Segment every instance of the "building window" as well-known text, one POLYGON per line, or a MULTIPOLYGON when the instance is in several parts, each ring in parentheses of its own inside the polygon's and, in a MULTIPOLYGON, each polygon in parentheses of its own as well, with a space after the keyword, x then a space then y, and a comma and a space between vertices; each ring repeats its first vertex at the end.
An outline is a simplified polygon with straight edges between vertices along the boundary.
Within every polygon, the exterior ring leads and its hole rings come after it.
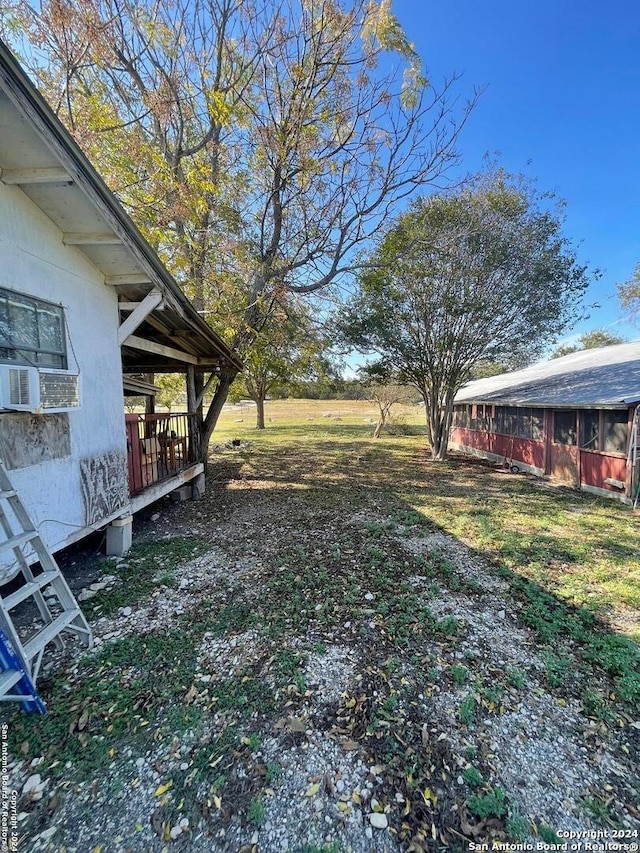
POLYGON ((603 418, 603 426, 602 430, 603 440, 603 448, 605 452, 625 453, 627 445, 628 415, 627 410, 611 410, 602 412, 603 418))
POLYGON ((64 315, 62 307, 25 295, 0 288, 0 362, 66 369, 67 363, 65 342, 64 315))
POLYGON ((594 451, 601 451, 600 426, 600 411, 582 411, 580 417, 580 444, 581 448, 594 451))
POLYGON ((568 411, 557 410, 554 414, 554 443, 568 445, 576 445, 576 412, 572 410, 568 411))
POLYGON ((580 416, 581 439, 580 444, 581 448, 593 451, 600 451, 612 453, 625 453, 627 448, 628 416, 627 410, 583 411, 580 416))

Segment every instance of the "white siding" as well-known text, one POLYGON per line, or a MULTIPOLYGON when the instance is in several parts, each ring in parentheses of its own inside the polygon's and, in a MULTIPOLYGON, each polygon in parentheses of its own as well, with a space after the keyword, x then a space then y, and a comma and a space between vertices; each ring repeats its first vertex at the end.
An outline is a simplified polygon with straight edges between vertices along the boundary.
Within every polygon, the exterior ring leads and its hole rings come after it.
POLYGON ((111 452, 126 454, 121 358, 117 340, 118 317, 116 292, 103 283, 102 275, 75 249, 63 245, 61 233, 19 188, 0 185, 0 286, 60 304, 64 307, 67 336, 68 367, 70 371, 80 370, 81 409, 68 413, 70 432, 71 456, 12 470, 9 474, 49 546, 56 550, 86 526, 87 516, 81 481, 80 460, 111 452))

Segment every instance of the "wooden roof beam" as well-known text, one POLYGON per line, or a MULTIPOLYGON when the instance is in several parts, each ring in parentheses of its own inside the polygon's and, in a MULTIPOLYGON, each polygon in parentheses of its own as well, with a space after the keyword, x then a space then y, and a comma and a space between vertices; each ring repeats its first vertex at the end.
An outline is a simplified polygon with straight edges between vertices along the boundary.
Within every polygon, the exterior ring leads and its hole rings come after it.
POLYGON ((120 326, 118 330, 118 343, 121 347, 127 340, 139 327, 153 310, 159 308, 163 302, 163 296, 159 290, 152 289, 120 326))
POLYGON ((106 276, 104 281, 106 285, 118 287, 118 286, 137 285, 151 285, 152 282, 148 275, 141 273, 131 273, 129 274, 106 276))
POLYGON ((117 234, 111 233, 92 233, 71 232, 63 234, 63 244, 71 246, 94 245, 117 245, 122 244, 122 240, 117 234))
POLYGON ((135 336, 130 334, 126 341, 125 346, 130 348, 160 355, 166 358, 187 363, 188 364, 199 365, 199 361, 198 357, 186 352, 135 336))
POLYGON ((22 186, 32 184, 55 183, 73 183, 73 179, 64 168, 57 167, 41 168, 2 169, 0 179, 4 184, 11 185, 18 185, 22 186))

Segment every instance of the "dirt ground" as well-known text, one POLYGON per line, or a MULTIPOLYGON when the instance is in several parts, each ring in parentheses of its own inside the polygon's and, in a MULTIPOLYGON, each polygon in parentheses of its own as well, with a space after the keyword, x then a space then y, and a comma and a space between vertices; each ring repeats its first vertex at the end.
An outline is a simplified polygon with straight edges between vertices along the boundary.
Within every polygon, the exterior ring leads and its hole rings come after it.
MULTIPOLYGON (((10 786, 16 789, 18 849, 86 853, 159 851, 269 851, 382 853, 399 850, 469 850, 469 842, 558 843, 566 831, 602 830, 630 844, 638 843, 640 723, 637 704, 620 696, 614 669, 605 670, 572 626, 585 617, 544 592, 522 587, 504 565, 462 542, 410 505, 403 493, 435 477, 420 440, 372 443, 356 435, 333 442, 323 433, 321 446, 314 440, 218 449, 203 502, 159 503, 136 517, 136 546, 125 559, 109 560, 96 554, 97 540, 66 552, 61 563, 76 592, 89 589, 83 602, 97 645, 89 654, 71 642, 63 652, 50 652, 39 687, 51 713, 43 719, 9 714, 10 786), (543 629, 550 624, 565 626, 551 637, 543 629)), ((493 489, 501 476, 480 463, 460 462, 446 470, 447 483, 464 483, 471 473, 493 489)), ((597 621, 591 632, 618 654, 632 654, 597 621)))

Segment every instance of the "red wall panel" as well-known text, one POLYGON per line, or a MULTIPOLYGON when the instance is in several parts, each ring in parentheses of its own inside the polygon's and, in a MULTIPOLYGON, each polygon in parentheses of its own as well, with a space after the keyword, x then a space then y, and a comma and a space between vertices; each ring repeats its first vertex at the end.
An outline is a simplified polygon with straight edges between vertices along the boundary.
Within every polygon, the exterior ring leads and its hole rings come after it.
POLYGON ((451 433, 451 441, 498 455, 510 458, 538 468, 544 468, 544 442, 508 436, 498 434, 461 428, 454 428, 451 433))
POLYGON ((618 456, 612 456, 602 453, 581 450, 581 479, 584 484, 612 490, 619 493, 620 490, 605 483, 604 480, 609 478, 625 482, 626 477, 626 458, 618 456))

